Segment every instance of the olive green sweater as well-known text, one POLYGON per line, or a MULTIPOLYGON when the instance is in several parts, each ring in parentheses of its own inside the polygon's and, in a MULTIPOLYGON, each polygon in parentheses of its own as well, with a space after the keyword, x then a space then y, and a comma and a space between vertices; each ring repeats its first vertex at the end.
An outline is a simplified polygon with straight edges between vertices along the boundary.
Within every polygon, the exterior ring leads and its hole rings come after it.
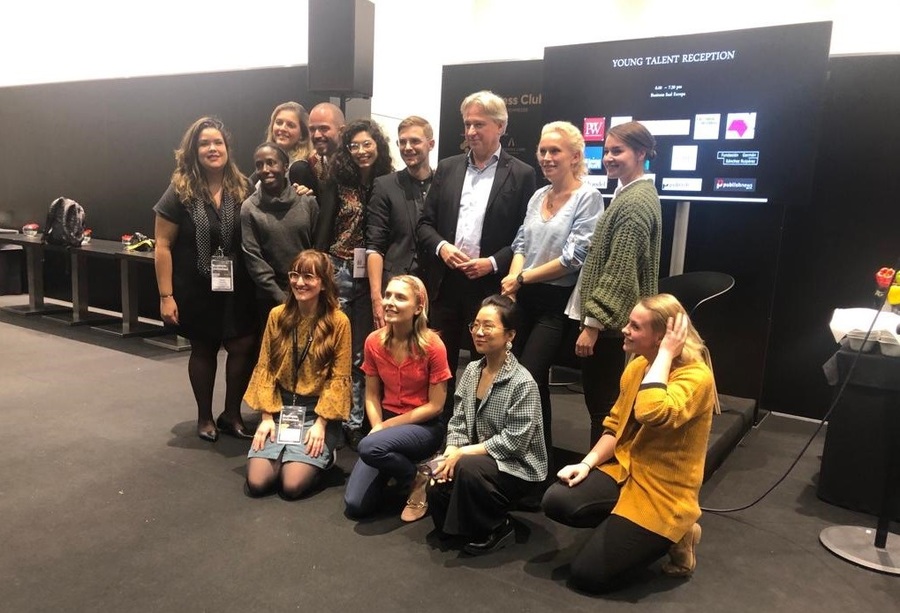
POLYGON ((636 180, 620 191, 597 223, 581 278, 581 322, 587 317, 595 318, 608 330, 618 331, 624 326, 632 309, 642 297, 656 294, 658 290, 659 264, 661 243, 661 208, 658 195, 652 180, 636 180))

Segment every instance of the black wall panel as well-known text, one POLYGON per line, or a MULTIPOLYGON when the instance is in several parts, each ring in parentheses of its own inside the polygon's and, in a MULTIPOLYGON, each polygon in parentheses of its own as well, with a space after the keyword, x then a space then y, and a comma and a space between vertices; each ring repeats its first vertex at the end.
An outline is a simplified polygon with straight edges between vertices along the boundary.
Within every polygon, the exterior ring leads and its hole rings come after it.
MULTIPOLYGON (((105 80, 0 88, 0 226, 17 227, 34 220, 43 225, 50 201, 63 194, 82 203, 95 237, 116 240, 124 233, 138 231, 153 235, 153 206, 166 188, 174 166, 173 152, 189 124, 202 115, 217 115, 233 134, 232 156, 245 174, 252 171, 252 150, 263 140, 271 111, 280 101, 295 100, 310 108, 325 97, 308 95, 306 66, 228 72, 105 80)), ((90 270, 92 305, 118 309, 118 283, 93 283, 94 267, 101 280, 109 275, 100 262, 90 270)), ((48 264, 48 295, 62 297, 68 290, 59 267, 48 264)), ((157 303, 142 301, 142 314, 156 316, 157 303)))
POLYGON ((816 418, 823 416, 831 401, 832 389, 827 386, 821 367, 837 349, 828 325, 834 308, 873 307, 874 273, 882 266, 896 267, 900 253, 900 234, 897 229, 900 194, 900 173, 895 169, 900 156, 900 55, 833 56, 830 61, 821 142, 813 144, 818 152, 811 200, 787 208, 763 398, 765 406, 773 410, 816 418))

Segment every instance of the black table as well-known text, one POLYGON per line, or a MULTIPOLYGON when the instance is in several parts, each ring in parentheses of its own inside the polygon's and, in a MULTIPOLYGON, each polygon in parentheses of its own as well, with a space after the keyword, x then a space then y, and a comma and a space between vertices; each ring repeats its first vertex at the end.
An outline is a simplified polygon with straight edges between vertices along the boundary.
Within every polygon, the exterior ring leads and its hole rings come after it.
POLYGON ((839 390, 849 373, 850 378, 830 418, 822 458, 817 494, 822 500, 848 508, 878 515, 877 529, 854 526, 835 526, 822 531, 820 538, 822 544, 838 555, 865 567, 900 575, 900 546, 887 543, 890 520, 900 518, 900 379, 900 358, 888 357, 876 352, 861 354, 851 374, 851 367, 858 353, 843 347, 833 357, 830 366, 836 367, 838 382, 835 389, 839 390))
POLYGON ((132 281, 135 276, 134 266, 154 264, 154 252, 135 252, 126 250, 120 241, 96 239, 76 248, 41 243, 41 234, 31 237, 20 234, 0 234, 0 242, 19 245, 25 250, 29 298, 28 304, 3 307, 5 311, 22 315, 41 315, 73 326, 90 325, 97 329, 124 337, 165 334, 166 330, 161 325, 139 322, 138 285, 132 281), (112 258, 119 261, 122 313, 120 317, 90 311, 87 266, 88 258, 112 258), (71 285, 72 307, 45 303, 43 262, 45 250, 65 252, 71 265, 71 285))

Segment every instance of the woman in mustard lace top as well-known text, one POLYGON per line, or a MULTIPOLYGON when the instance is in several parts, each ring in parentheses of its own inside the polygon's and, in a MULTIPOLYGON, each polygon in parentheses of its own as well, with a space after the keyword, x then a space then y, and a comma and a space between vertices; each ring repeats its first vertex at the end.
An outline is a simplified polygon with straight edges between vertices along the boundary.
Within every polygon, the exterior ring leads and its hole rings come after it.
POLYGON ((330 257, 312 249, 299 253, 292 263, 289 278, 291 291, 284 304, 272 308, 263 337, 259 358, 244 398, 250 407, 262 412, 262 419, 254 436, 248 458, 247 491, 252 497, 270 493, 280 482, 280 494, 287 499, 296 499, 307 493, 324 470, 333 464, 335 447, 341 437, 341 422, 348 417, 350 402, 350 360, 351 346, 349 321, 339 308, 330 257), (299 433, 295 442, 291 442, 290 433, 299 433), (285 428, 291 422, 296 428, 285 428))

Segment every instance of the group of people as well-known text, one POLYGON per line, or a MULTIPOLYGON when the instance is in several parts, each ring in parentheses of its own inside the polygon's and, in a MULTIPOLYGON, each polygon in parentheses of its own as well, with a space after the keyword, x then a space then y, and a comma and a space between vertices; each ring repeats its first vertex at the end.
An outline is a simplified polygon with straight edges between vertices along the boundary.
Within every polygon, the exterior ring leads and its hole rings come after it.
POLYGON ((250 440, 245 490, 251 497, 276 492, 289 500, 309 494, 335 460, 336 450, 345 443, 360 454, 344 489, 345 514, 356 519, 382 510, 391 490, 404 492, 403 521, 416 521, 430 513, 439 539, 457 542, 470 555, 489 553, 509 544, 516 534, 509 513, 525 500, 538 500, 547 516, 566 525, 596 528, 572 564, 571 585, 592 592, 612 590, 633 572, 668 553, 667 574, 689 575, 695 567, 694 547, 700 538, 698 498, 712 414, 718 403, 708 352, 681 305, 671 295, 657 295, 661 225, 660 199, 643 169, 656 154, 654 137, 637 121, 614 126, 606 133, 603 162, 609 178, 619 182, 607 209, 599 192, 585 183, 584 139, 576 127, 562 120, 544 125, 536 156, 547 185, 537 189, 533 167, 509 155, 500 144, 509 118, 502 98, 482 90, 465 98, 460 107, 468 151, 429 165, 434 137, 428 121, 413 115, 399 123, 397 144, 406 168, 393 172, 388 141, 378 123, 365 119, 346 122, 340 108, 325 102, 308 112, 294 101, 273 110, 264 142, 255 149, 253 175, 243 176, 232 158, 228 132, 219 120, 207 116, 191 124, 178 148, 171 184, 156 206, 156 271, 162 319, 192 341, 188 372, 198 411, 197 436, 212 443, 223 433, 250 440), (557 469, 553 466, 549 370, 561 350, 580 357, 593 446, 582 462, 557 469), (219 348, 227 351, 225 407, 214 419, 212 401, 219 348), (241 399, 262 415, 252 434, 241 418, 241 399), (568 331, 576 325, 581 329, 574 347, 562 347, 568 331), (461 349, 474 358, 457 377, 461 349))

